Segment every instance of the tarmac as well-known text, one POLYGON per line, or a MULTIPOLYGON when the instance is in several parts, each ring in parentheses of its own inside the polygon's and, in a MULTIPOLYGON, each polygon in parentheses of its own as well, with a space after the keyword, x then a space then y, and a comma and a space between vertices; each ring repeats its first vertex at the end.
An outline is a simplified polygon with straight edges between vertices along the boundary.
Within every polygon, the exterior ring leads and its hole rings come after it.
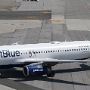
MULTIPOLYGON (((38 12, 39 11, 43 11, 45 10, 51 12, 51 18, 48 19, 43 19, 45 18, 46 18, 44 14, 42 21, 40 18, 28 20, 0 20, 0 45, 11 45, 11 44, 16 42, 19 41, 19 44, 28 44, 45 42, 56 41, 75 41, 80 40, 78 41, 86 40, 90 40, 90 12, 90 1, 88 0, 43 0, 38 1, 40 2, 21 1, 16 0, 20 3, 20 6, 17 8, 11 8, 10 10, 15 12, 16 11, 34 11, 38 12)), ((24 89, 29 90, 27 89, 38 90, 90 90, 90 63, 88 62, 86 63, 65 63, 59 64, 53 67, 53 69, 55 72, 56 73, 54 77, 47 77, 44 75, 45 76, 35 77, 25 77, 22 72, 22 68, 15 68, 3 70, 0 70, 1 74, 0 77, 0 88, 3 88, 3 90, 7 89, 8 90, 12 89, 13 90, 20 90, 24 89)), ((43 12, 45 13, 43 14, 47 13, 49 12, 43 12)), ((36 15, 38 13, 34 14, 36 15)))
POLYGON ((19 7, 20 6, 20 2, 16 2, 15 0, 10 0, 6 1, 4 0, 0 0, 0 11, 9 11, 13 8, 15 8, 15 9, 19 7))
POLYGON ((43 10, 39 11, 12 11, 14 12, 10 11, 0 11, 0 20, 42 20, 51 19, 51 11, 50 10, 46 11, 48 10, 43 10))

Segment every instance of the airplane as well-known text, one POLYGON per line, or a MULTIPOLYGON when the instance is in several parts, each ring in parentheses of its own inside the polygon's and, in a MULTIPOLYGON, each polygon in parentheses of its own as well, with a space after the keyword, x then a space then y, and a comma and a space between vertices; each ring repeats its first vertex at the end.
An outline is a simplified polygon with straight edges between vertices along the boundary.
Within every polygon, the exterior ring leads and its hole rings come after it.
POLYGON ((47 77, 54 77, 55 73, 52 69, 52 66, 54 66, 59 63, 63 63, 78 62, 90 62, 90 60, 87 58, 90 58, 90 41, 77 41, 65 42, 61 42, 55 41, 53 42, 45 43, 29 44, 21 45, 17 43, 15 43, 11 45, 6 45, 0 46, 0 69, 4 69, 16 67, 22 67, 23 69, 23 74, 26 76, 36 76, 47 75, 47 77))

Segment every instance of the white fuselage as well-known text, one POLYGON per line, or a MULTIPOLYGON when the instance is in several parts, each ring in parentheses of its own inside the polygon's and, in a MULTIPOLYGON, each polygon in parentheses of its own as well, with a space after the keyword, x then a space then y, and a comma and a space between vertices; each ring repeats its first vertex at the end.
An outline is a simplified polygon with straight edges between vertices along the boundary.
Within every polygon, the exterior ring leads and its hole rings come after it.
MULTIPOLYGON (((71 60, 81 59, 85 59, 90 57, 90 41, 75 41, 73 42, 69 42, 53 43, 44 43, 34 44, 18 45, 4 46, 0 46, 0 65, 5 65, 14 64, 12 63, 19 59, 30 58, 50 58, 62 60, 70 59, 71 60)), ((17 62, 16 64, 18 64, 17 62)))

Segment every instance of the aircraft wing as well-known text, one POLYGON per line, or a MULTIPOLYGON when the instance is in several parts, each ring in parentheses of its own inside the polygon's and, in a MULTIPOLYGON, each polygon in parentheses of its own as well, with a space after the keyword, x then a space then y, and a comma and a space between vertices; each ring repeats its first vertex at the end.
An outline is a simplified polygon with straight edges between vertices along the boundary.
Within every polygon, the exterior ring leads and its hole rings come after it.
POLYGON ((15 60, 12 64, 16 64, 20 63, 18 64, 23 63, 29 64, 34 63, 42 63, 40 64, 45 63, 64 63, 77 62, 90 62, 90 60, 86 59, 87 60, 61 60, 49 58, 25 58, 23 59, 19 59, 15 60))

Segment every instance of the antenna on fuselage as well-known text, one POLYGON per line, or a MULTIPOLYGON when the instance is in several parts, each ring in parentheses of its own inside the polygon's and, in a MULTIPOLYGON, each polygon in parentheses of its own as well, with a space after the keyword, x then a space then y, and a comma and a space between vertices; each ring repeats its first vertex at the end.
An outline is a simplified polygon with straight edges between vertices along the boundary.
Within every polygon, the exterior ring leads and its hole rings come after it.
POLYGON ((11 44, 14 45, 18 45, 19 41, 16 41, 18 42, 11 44))

